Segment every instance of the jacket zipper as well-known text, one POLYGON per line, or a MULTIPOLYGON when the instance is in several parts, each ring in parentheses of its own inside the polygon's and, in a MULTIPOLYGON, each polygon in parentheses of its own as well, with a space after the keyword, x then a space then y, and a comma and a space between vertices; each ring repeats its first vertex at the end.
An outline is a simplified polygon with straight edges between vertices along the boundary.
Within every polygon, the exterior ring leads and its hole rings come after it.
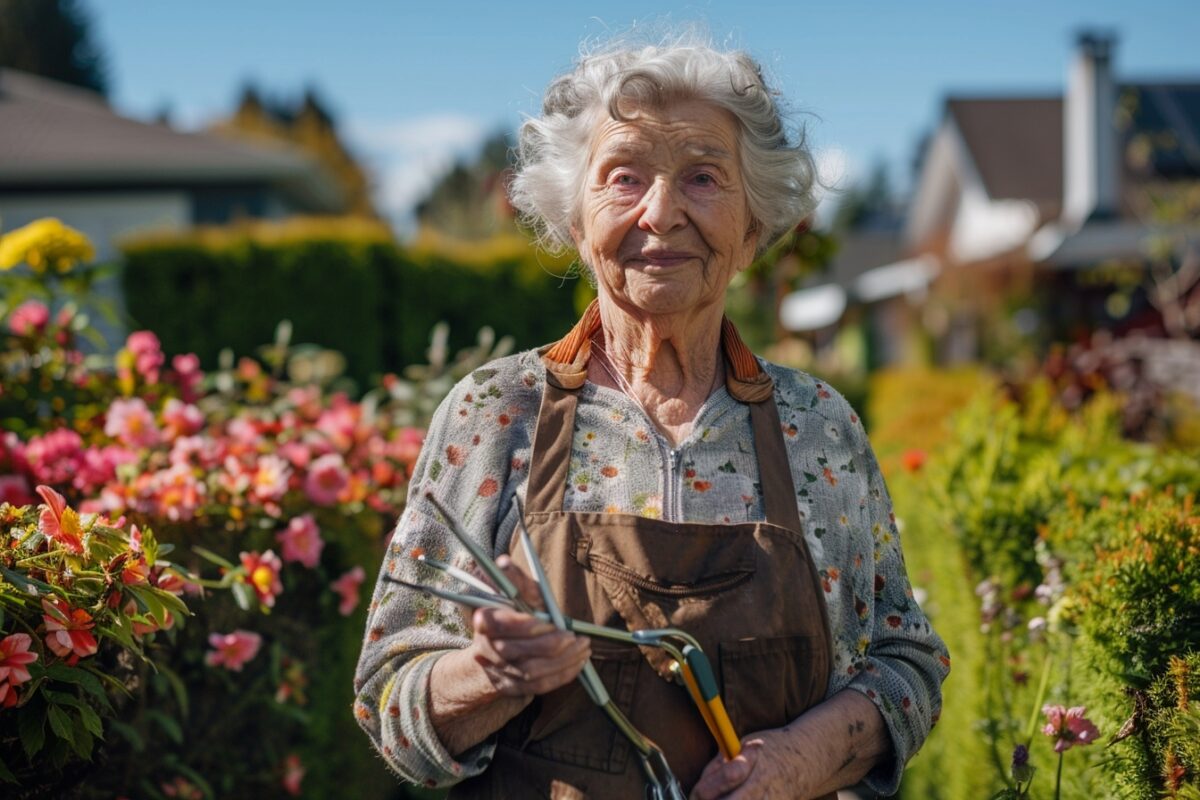
POLYGON ((663 497, 663 520, 670 522, 677 522, 682 515, 680 510, 677 506, 679 499, 679 494, 677 487, 679 482, 678 475, 682 452, 676 449, 669 448, 660 435, 660 445, 667 453, 667 471, 663 497))

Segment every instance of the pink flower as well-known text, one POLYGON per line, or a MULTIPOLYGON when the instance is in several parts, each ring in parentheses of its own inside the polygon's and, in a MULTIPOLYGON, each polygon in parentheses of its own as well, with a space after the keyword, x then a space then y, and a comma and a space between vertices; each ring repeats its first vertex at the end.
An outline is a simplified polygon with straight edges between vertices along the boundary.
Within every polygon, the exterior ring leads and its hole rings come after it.
POLYGON ((27 665, 38 659, 38 653, 28 652, 33 640, 27 633, 13 633, 0 640, 0 707, 15 705, 16 699, 16 686, 32 679, 27 665))
POLYGON ((129 447, 151 447, 158 443, 160 435, 153 416, 141 398, 115 399, 108 409, 104 431, 106 435, 114 438, 129 447))
POLYGON ((262 440, 259 430, 252 420, 241 416, 233 419, 228 423, 227 432, 230 438, 235 442, 252 447, 257 447, 262 440))
POLYGON ((49 486, 39 485, 36 490, 45 502, 39 518, 39 528, 45 536, 72 553, 81 554, 84 550, 82 539, 83 534, 78 514, 67 506, 65 498, 49 486))
POLYGON ((269 550, 261 554, 254 552, 242 552, 239 557, 245 573, 244 580, 253 588, 261 603, 269 607, 273 607, 276 598, 283 590, 279 575, 282 563, 277 555, 269 550))
POLYGON ((341 455, 337 454, 328 454, 316 459, 312 464, 305 482, 304 489, 308 498, 319 505, 328 506, 336 503, 340 494, 349 482, 349 475, 341 455))
POLYGON ((241 671, 243 666, 255 657, 261 647, 261 636, 256 633, 239 629, 227 634, 215 633, 210 634, 209 643, 213 649, 206 654, 205 661, 209 666, 222 666, 231 671, 241 671))
POLYGON ((317 567, 324 544, 319 529, 311 513, 291 519, 286 530, 278 534, 277 538, 281 544, 283 559, 288 562, 296 561, 310 568, 317 567))
POLYGON ((205 486, 198 481, 192 468, 185 464, 175 464, 167 469, 153 474, 153 496, 156 512, 165 516, 172 521, 191 520, 202 503, 205 486))
POLYGON ((263 455, 258 458, 254 472, 251 478, 251 484, 255 497, 261 501, 278 501, 286 493, 291 470, 286 461, 276 455, 263 455))
POLYGON ((116 479, 116 470, 120 465, 137 462, 139 456, 132 451, 118 445, 109 445, 102 447, 93 446, 83 451, 83 457, 72 480, 72 485, 82 493, 91 494, 101 487, 116 479))
POLYGON ((14 506, 28 505, 34 501, 27 479, 22 475, 0 475, 0 504, 8 503, 14 506))
POLYGON ((198 388, 205 377, 200 369, 199 357, 192 353, 173 356, 172 365, 174 372, 174 378, 180 388, 182 399, 189 403, 194 402, 199 396, 198 388))
POLYGON ((144 377, 149 384, 157 384, 159 377, 159 372, 165 360, 160 343, 156 335, 150 331, 137 331, 130 334, 126 342, 126 348, 135 356, 135 367, 138 373, 144 377))
POLYGON ((285 790, 292 796, 299 796, 301 792, 301 783, 306 771, 299 756, 293 753, 288 755, 283 764, 283 776, 281 782, 285 790))
POLYGON ((84 461, 83 442, 79 434, 70 429, 60 428, 30 439, 23 452, 24 459, 36 482, 57 485, 69 483, 84 461))
POLYGON ((50 319, 49 309, 46 305, 38 301, 30 300, 17 307, 10 316, 9 321, 10 331, 19 336, 31 336, 43 332, 50 319))
POLYGON ((302 470, 306 469, 312 460, 312 453, 306 445, 298 441, 291 441, 281 444, 278 448, 278 454, 287 459, 293 467, 302 470))
POLYGON ((1080 706, 1067 709, 1060 705, 1046 704, 1042 710, 1048 721, 1042 730, 1044 734, 1055 738, 1054 752, 1062 753, 1075 745, 1087 745, 1093 743, 1100 735, 1096 726, 1084 716, 1087 707, 1080 706))
POLYGON ((85 609, 72 609, 64 600, 56 598, 43 598, 43 620, 47 629, 46 646, 60 658, 66 658, 70 665, 77 663, 80 658, 94 655, 98 649, 98 643, 90 631, 94 624, 91 616, 85 609))
POLYGON ((250 487, 251 475, 235 456, 230 455, 225 458, 223 468, 217 475, 218 486, 233 495, 241 495, 250 487))
POLYGON ((360 587, 364 580, 365 574, 362 566, 356 566, 345 573, 331 584, 331 588, 340 596, 339 613, 344 616, 349 616, 357 606, 359 602, 360 587))
POLYGON ((164 427, 168 440, 174 440, 178 437, 192 435, 200 431, 204 424, 204 415, 195 405, 183 402, 176 398, 171 398, 166 401, 162 411, 164 427))

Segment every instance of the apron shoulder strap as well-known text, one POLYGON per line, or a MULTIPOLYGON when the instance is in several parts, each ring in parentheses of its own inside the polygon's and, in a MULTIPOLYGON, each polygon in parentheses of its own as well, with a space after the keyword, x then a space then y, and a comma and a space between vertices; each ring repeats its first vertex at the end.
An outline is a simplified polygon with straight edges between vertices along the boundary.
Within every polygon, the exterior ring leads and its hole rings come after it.
MULTIPOLYGON (((568 475, 578 390, 586 382, 592 337, 601 327, 598 301, 594 300, 570 332, 558 341, 538 350, 546 370, 546 379, 533 442, 526 506, 530 513, 561 511, 568 475)), ((774 382, 741 338, 732 321, 723 316, 721 341, 727 364, 726 387, 732 397, 749 406, 767 521, 797 532, 801 530, 793 482, 774 396, 774 382)))

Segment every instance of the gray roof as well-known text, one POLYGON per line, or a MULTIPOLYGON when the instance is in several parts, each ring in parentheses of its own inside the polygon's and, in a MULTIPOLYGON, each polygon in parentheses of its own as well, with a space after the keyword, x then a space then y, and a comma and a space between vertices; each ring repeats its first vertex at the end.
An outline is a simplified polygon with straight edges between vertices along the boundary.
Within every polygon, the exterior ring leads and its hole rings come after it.
POLYGON ((89 91, 14 70, 0 68, 0 187, 106 186, 137 185, 210 185, 263 182, 281 185, 317 208, 336 208, 340 192, 313 161, 287 146, 251 145, 210 134, 177 132, 162 124, 150 124, 124 118, 109 108, 101 97, 89 91))
MULTIPOLYGON (((1063 192, 1063 101, 1061 95, 1034 97, 948 97, 945 112, 955 120, 989 196, 995 199, 1027 199, 1033 201, 1047 218, 1057 217, 1063 192)), ((1118 84, 1119 105, 1130 109, 1129 123, 1123 133, 1123 144, 1136 135, 1170 134, 1178 144, 1177 148, 1156 150, 1150 165, 1154 173, 1165 178, 1200 177, 1200 83, 1192 81, 1141 81, 1118 84)), ((1123 164, 1122 184, 1127 187, 1136 186, 1144 177, 1123 164)))

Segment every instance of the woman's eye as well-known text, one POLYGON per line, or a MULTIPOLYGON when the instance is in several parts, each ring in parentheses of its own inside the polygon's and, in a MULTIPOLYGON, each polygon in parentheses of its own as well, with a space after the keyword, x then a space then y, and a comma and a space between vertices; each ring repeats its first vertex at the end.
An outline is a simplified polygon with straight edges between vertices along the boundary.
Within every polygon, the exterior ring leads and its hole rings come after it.
POLYGON ((612 184, 619 186, 633 186, 637 184, 637 180, 634 175, 627 173, 620 173, 612 178, 612 184))
POLYGON ((715 177, 709 173, 702 172, 694 175, 693 180, 696 183, 702 186, 711 186, 715 185, 716 181, 715 177))

